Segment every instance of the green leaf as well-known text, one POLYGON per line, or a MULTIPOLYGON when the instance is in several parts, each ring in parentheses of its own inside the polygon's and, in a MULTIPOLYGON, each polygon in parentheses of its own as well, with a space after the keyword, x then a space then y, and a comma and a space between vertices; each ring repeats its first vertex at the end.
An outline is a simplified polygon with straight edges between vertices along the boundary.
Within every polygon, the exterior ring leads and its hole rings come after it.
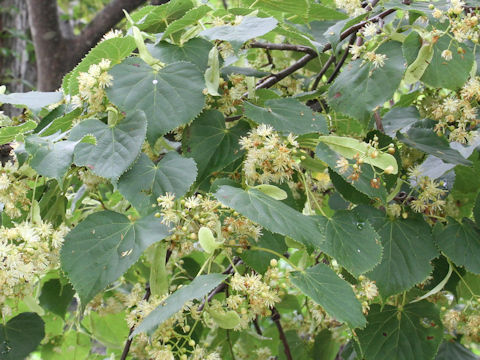
POLYGON ((82 113, 83 110, 80 106, 72 111, 62 116, 55 119, 42 130, 38 131, 38 127, 35 132, 38 132, 43 136, 47 136, 52 135, 59 132, 62 133, 69 130, 74 120, 79 117, 82 113))
POLYGON ((32 157, 29 163, 32 168, 37 171, 37 173, 43 176, 57 179, 59 183, 69 168, 73 160, 73 153, 78 141, 55 141, 59 136, 42 137, 35 135, 30 135, 25 140, 25 149, 32 157))
POLYGON ((121 349, 123 347, 125 340, 128 336, 129 328, 125 319, 125 312, 116 313, 109 313, 100 315, 96 312, 92 312, 82 320, 82 324, 94 335, 95 339, 99 341, 110 348, 121 349))
POLYGON ((328 7, 315 3, 310 3, 310 9, 308 15, 309 21, 324 20, 343 20, 349 17, 345 14, 328 7))
POLYGON ((132 223, 125 215, 110 211, 103 211, 91 214, 74 228, 66 237, 61 252, 61 259, 62 269, 67 275, 80 297, 83 308, 99 292, 116 280, 127 271, 129 267, 135 263, 146 248, 169 235, 169 229, 161 223, 160 219, 155 218, 153 214, 140 219, 132 223))
POLYGON ((396 107, 392 109, 383 116, 382 121, 385 130, 385 134, 393 137, 397 131, 401 130, 404 132, 408 130, 412 124, 420 120, 420 116, 419 112, 415 106, 411 106, 409 107, 396 107))
POLYGON ((459 44, 456 40, 451 40, 450 36, 446 35, 438 40, 433 46, 434 50, 434 55, 430 62, 421 79, 425 83, 433 87, 440 88, 445 88, 455 90, 462 86, 468 78, 474 62, 474 55, 471 49, 464 44, 459 44), (449 48, 452 52, 452 59, 448 61, 441 57, 442 52, 449 48), (459 54, 456 48, 461 48, 464 53, 459 54))
POLYGON ((480 358, 469 350, 460 343, 460 342, 452 340, 449 341, 445 340, 440 346, 437 354, 434 360, 477 360, 480 358))
MULTIPOLYGON (((250 250, 248 251, 244 251, 240 256, 245 263, 256 271, 262 274, 266 272, 269 265, 271 259, 277 259, 279 257, 269 252, 257 250, 250 250)), ((288 249, 285 243, 283 236, 276 234, 269 232, 271 231, 262 230, 262 236, 258 240, 255 245, 255 246, 272 250, 283 255, 288 249)))
POLYGON ((266 34, 276 28, 278 22, 274 17, 261 18, 249 16, 245 16, 240 24, 232 26, 233 25, 228 25, 213 27, 203 31, 199 35, 209 40, 221 40, 230 42, 235 47, 240 47, 245 42, 249 40, 266 34))
POLYGON ((147 48, 154 57, 165 63, 169 64, 183 61, 190 62, 197 66, 202 73, 208 68, 208 56, 210 51, 213 46, 211 42, 201 38, 194 38, 180 46, 176 45, 163 41, 162 41, 155 45, 147 45, 147 48))
POLYGON ((342 176, 338 174, 330 168, 328 173, 331 181, 335 188, 342 197, 344 199, 355 204, 367 204, 370 202, 370 198, 366 195, 358 190, 350 183, 345 180, 342 176))
POLYGON ((31 120, 29 120, 21 125, 4 127, 0 128, 0 145, 2 145, 8 143, 12 141, 16 138, 16 136, 32 130, 36 128, 37 125, 35 121, 31 120))
POLYGON ((392 174, 397 174, 398 170, 397 161, 392 155, 378 151, 378 156, 373 159, 371 155, 375 149, 371 145, 353 138, 330 135, 326 136, 320 136, 319 140, 329 146, 334 151, 348 159, 352 159, 359 154, 364 163, 370 164, 384 170, 388 167, 392 167, 393 169, 392 174))
POLYGON ((132 52, 136 47, 134 39, 130 35, 122 38, 113 38, 102 41, 95 46, 70 73, 65 76, 63 80, 62 87, 64 92, 72 96, 78 94, 78 77, 81 72, 87 72, 89 68, 92 64, 98 64, 102 59, 106 59, 110 60, 112 66, 120 62, 132 53, 132 52))
POLYGON ((188 26, 195 24, 200 20, 213 9, 206 5, 202 5, 198 7, 193 9, 192 9, 185 13, 185 15, 179 19, 174 21, 168 25, 161 39, 163 40, 167 38, 171 35, 179 31, 184 30, 188 26))
POLYGON ((480 276, 470 273, 466 273, 462 278, 458 284, 456 289, 458 294, 457 298, 462 298, 467 301, 472 299, 474 297, 480 297, 480 276))
POLYGON ((5 324, 0 324, 0 356, 2 360, 18 360, 23 359, 29 354, 36 349, 45 335, 44 327, 44 323, 38 314, 29 312, 23 312, 11 319, 5 324))
POLYGON ((371 270, 382 260, 382 247, 380 244, 378 235, 368 221, 362 218, 352 211, 339 210, 330 218, 325 218, 325 242, 322 246, 323 251, 337 260, 339 264, 351 273, 356 276, 371 270))
POLYGON ((460 164, 468 166, 472 164, 471 162, 463 157, 461 153, 454 149, 450 148, 448 141, 446 139, 435 134, 432 129, 417 127, 411 127, 405 135, 397 131, 397 138, 402 142, 412 147, 437 157, 448 163, 456 164, 460 164))
POLYGON ((22 93, 0 94, 0 103, 5 103, 15 105, 20 105, 26 107, 34 112, 39 112, 43 108, 49 105, 54 104, 60 102, 63 98, 63 94, 60 92, 42 92, 32 91, 30 92, 22 93))
POLYGON ((87 135, 93 135, 96 139, 96 144, 84 143, 80 142, 75 148, 74 153, 74 161, 77 166, 86 166, 96 174, 109 179, 116 179, 126 171, 137 157, 141 149, 142 144, 144 140, 147 125, 145 114, 141 111, 137 111, 129 114, 115 126, 109 126, 98 120, 94 119, 84 120, 72 129, 69 139, 71 141, 78 141, 87 135))
POLYGON ((214 196, 223 204, 237 211, 248 218, 264 227, 269 231, 290 237, 311 248, 319 248, 324 242, 324 230, 317 217, 306 216, 281 202, 257 190, 252 188, 247 191, 233 187, 224 185, 219 187, 214 196))
POLYGON ((221 96, 218 92, 219 85, 220 81, 219 62, 219 53, 216 46, 210 50, 208 60, 208 68, 205 72, 204 76, 207 89, 209 94, 215 96, 221 96))
POLYGON ((45 309, 49 311, 62 317, 64 317, 68 308, 72 301, 75 292, 70 284, 62 284, 60 279, 51 279, 43 284, 39 300, 40 305, 45 309))
POLYGON ((477 195, 475 203, 473 210, 473 213, 475 221, 478 227, 479 225, 480 227, 480 194, 478 195, 477 195))
MULTIPOLYGON (((356 189, 362 193, 367 195, 371 198, 377 198, 383 201, 386 201, 387 194, 385 186, 380 182, 379 188, 375 188, 371 186, 370 181, 376 177, 370 165, 361 166, 361 173, 359 179, 353 182, 351 180, 351 176, 353 173, 353 168, 350 166, 345 172, 341 172, 339 168, 337 168, 337 162, 343 158, 342 156, 334 151, 327 145, 320 141, 316 148, 316 157, 320 160, 324 161, 328 166, 356 189)), ((352 165, 357 161, 350 161, 352 165)))
POLYGON ((384 104, 387 100, 391 99, 394 93, 397 89, 402 79, 405 66, 400 44, 396 42, 390 41, 380 46, 375 52, 378 54, 385 54, 387 58, 383 67, 375 69, 372 63, 362 64, 364 60, 358 59, 353 61, 343 70, 329 89, 329 103, 334 110, 351 116, 359 120, 369 120, 373 111, 376 107, 384 104))
POLYGON ((240 148, 239 141, 241 136, 245 136, 250 126, 245 122, 240 122, 232 128, 226 129, 224 116, 218 111, 214 110, 209 110, 202 113, 184 132, 182 143, 184 155, 194 158, 198 168, 198 181, 201 181, 214 172, 221 170, 242 156, 244 152, 240 148))
POLYGON ((290 281, 315 302, 324 308, 327 313, 332 317, 341 322, 345 322, 352 328, 364 327, 367 323, 362 313, 362 308, 349 284, 338 276, 334 271, 324 264, 320 263, 301 272, 298 271, 290 273, 290 281))
POLYGON ((433 359, 443 338, 443 328, 438 311, 434 304, 424 301, 406 305, 401 309, 387 304, 381 309, 380 305, 373 304, 367 317, 368 324, 365 329, 357 331, 359 343, 365 359, 372 360, 380 360, 389 359, 393 360, 414 359, 433 359))
POLYGON ((183 197, 195 180, 197 173, 195 162, 191 159, 185 158, 173 151, 166 154, 158 164, 154 164, 143 152, 138 159, 130 169, 122 175, 118 182, 118 189, 123 196, 140 212, 148 212, 152 211, 152 204, 156 204, 156 200, 158 196, 164 195, 168 192, 174 194, 177 199, 183 197))
POLYGON ((448 223, 443 230, 434 233, 436 242, 441 251, 451 260, 457 265, 463 266, 469 271, 476 274, 480 274, 480 259, 478 255, 480 252, 480 231, 471 220, 464 218, 461 224, 452 218, 448 218, 448 223))
POLYGON ((420 216, 411 216, 406 219, 389 219, 379 210, 361 205, 356 208, 359 214, 367 218, 380 236, 383 247, 383 258, 380 264, 367 274, 368 278, 375 281, 382 296, 387 297, 404 291, 425 280, 432 271, 431 260, 439 254, 434 245, 430 227, 420 216))
POLYGON ((328 133, 328 129, 326 120, 322 115, 316 114, 307 106, 294 99, 287 98, 267 100, 263 107, 252 104, 248 102, 244 103, 245 116, 258 123, 270 124, 276 130, 282 132, 290 132, 298 135, 315 132, 319 132, 324 134, 328 133))
POLYGON ((159 33, 166 29, 168 24, 184 16, 186 12, 194 7, 192 0, 173 0, 158 6, 146 6, 131 14, 131 17, 136 24, 136 25, 140 30, 153 33, 159 33))
POLYGON ((227 275, 221 274, 209 274, 197 276, 189 285, 184 285, 167 298, 155 309, 136 327, 131 336, 134 336, 142 332, 150 332, 181 310, 187 302, 202 298, 205 296, 219 284, 226 279, 227 275))
POLYGON ((107 95, 114 104, 129 114, 139 109, 143 110, 148 120, 147 139, 152 145, 161 136, 181 125, 188 123, 198 115, 204 106, 205 98, 202 92, 205 86, 204 78, 195 65, 185 62, 179 62, 167 65, 157 72, 140 59, 136 58, 128 58, 120 64, 115 66, 109 73, 114 77, 113 85, 107 89, 107 95))
POLYGON ((41 356, 42 354, 42 360, 81 360, 92 359, 92 354, 90 354, 91 344, 90 336, 82 332, 71 330, 61 334, 63 336, 52 339, 49 343, 42 346, 41 356), (53 340, 58 340, 54 342, 53 340))
POLYGON ((333 333, 328 329, 323 329, 315 336, 313 350, 312 354, 313 356, 313 360, 334 360, 338 352, 340 347, 340 343, 336 341, 333 337, 333 333))

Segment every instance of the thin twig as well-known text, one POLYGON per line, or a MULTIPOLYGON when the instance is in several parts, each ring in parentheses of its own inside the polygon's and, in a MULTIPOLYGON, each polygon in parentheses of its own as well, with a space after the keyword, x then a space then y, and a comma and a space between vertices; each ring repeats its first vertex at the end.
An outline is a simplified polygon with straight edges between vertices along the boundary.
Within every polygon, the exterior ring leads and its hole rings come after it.
POLYGON ((316 90, 320 81, 322 77, 327 71, 330 66, 335 60, 335 55, 331 55, 330 57, 324 65, 316 77, 312 86, 311 91, 312 91, 316 90))
POLYGON ((379 113, 379 110, 377 110, 374 112, 374 116, 376 124, 377 130, 378 130, 383 133, 384 133, 384 128, 383 126, 381 117, 379 113))
POLYGON ((282 326, 280 320, 281 317, 278 311, 275 307, 271 307, 272 312, 271 319, 272 319, 277 327, 279 333, 279 337, 283 345, 285 354, 287 360, 293 360, 293 359, 289 345, 287 340, 282 326))
POLYGON ((316 55, 317 53, 315 50, 307 46, 299 45, 284 43, 270 43, 253 41, 249 45, 250 48, 261 48, 269 50, 277 50, 290 51, 303 52, 309 54, 316 55))
MULTIPOLYGON (((129 334, 122 353, 120 360, 126 360, 127 357, 132 343, 133 339, 131 336, 136 326, 132 326, 130 329, 129 334)), ((149 298, 151 294, 150 287, 151 286, 147 285, 145 294, 143 298, 143 300, 148 301, 149 298)))
POLYGON ((341 68, 345 62, 349 54, 349 49, 351 45, 352 45, 356 38, 356 34, 353 34, 345 51, 342 57, 338 63, 337 64, 333 72, 327 81, 327 83, 331 83, 335 78, 338 74, 341 68))
POLYGON ((253 325, 254 323, 255 330, 258 335, 263 336, 263 334, 258 322, 258 317, 257 315, 253 321, 253 325))

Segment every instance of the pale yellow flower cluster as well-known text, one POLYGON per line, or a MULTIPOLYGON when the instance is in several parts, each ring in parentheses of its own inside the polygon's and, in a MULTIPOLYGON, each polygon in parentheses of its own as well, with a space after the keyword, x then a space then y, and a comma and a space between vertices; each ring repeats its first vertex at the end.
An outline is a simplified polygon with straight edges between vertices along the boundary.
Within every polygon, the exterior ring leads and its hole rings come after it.
POLYGON ((480 77, 471 77, 464 85, 458 93, 453 93, 447 98, 434 101, 428 108, 432 118, 438 122, 435 127, 435 131, 440 135, 449 132, 449 140, 459 142, 465 144, 470 142, 475 137, 476 132, 470 130, 478 125, 479 121, 477 111, 477 105, 480 100, 480 77))
POLYGON ((347 12, 347 13, 350 17, 354 17, 362 14, 366 12, 366 11, 362 6, 362 2, 359 0, 335 0, 336 7, 343 10, 347 12))
POLYGON ((105 111, 104 101, 105 97, 105 88, 112 84, 113 78, 108 72, 111 66, 111 61, 108 59, 102 59, 99 64, 91 64, 87 72, 80 72, 78 78, 79 95, 72 98, 72 103, 79 105, 86 103, 88 106, 88 113, 96 113, 105 111))
POLYGON ((0 167, 0 203, 3 204, 3 210, 10 218, 14 219, 19 217, 22 215, 22 211, 28 211, 30 203, 30 201, 27 197, 27 193, 30 189, 27 182, 29 180, 23 176, 19 176, 18 172, 18 164, 15 159, 15 162, 7 162, 4 167, 0 167))
POLYGON ((296 153, 299 146, 294 136, 290 134, 287 138, 282 137, 269 125, 262 124, 250 132, 247 137, 241 137, 240 142, 241 148, 247 152, 243 166, 243 170, 247 181, 251 184, 258 183, 281 183, 291 180, 294 172, 299 170, 299 166, 293 156, 296 153))
POLYGON ((417 182, 416 188, 418 192, 417 198, 411 201, 410 206, 415 212, 424 213, 428 215, 435 214, 442 211, 444 208, 446 203, 444 199, 446 192, 439 183, 434 180, 424 176, 418 176, 416 168, 409 171, 411 177, 417 182))
POLYGON ((366 314, 370 310, 369 304, 374 298, 378 296, 378 289, 374 281, 369 280, 365 276, 361 275, 359 277, 359 283, 355 285, 351 285, 357 298, 361 303, 362 307, 362 311, 366 314))
POLYGON ((24 297, 32 294, 38 280, 40 278, 50 270, 58 268, 59 264, 59 251, 63 243, 64 238, 69 229, 65 226, 61 226, 55 230, 50 223, 43 222, 39 224, 27 222, 22 222, 10 228, 0 227, 0 259, 4 259, 0 263, 0 306, 8 299, 20 300, 24 297))

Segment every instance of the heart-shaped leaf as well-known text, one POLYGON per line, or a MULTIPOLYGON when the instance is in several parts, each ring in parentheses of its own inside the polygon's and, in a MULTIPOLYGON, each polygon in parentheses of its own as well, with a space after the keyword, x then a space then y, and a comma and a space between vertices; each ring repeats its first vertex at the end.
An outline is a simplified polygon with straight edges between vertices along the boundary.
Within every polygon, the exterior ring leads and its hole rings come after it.
POLYGON ((188 123, 200 113, 205 103, 205 96, 202 91, 206 87, 203 75, 196 66, 191 63, 185 62, 172 63, 157 71, 153 69, 139 58, 128 58, 120 64, 115 66, 110 72, 114 79, 112 86, 107 89, 107 94, 110 100, 121 109, 129 114, 139 109, 144 111, 148 120, 147 139, 152 144, 161 136, 181 125, 188 123))
POLYGON ((158 164, 154 164, 143 152, 138 159, 130 169, 119 179, 118 188, 121 194, 140 212, 148 212, 152 211, 151 205, 156 203, 157 196, 165 195, 168 192, 174 194, 176 198, 182 197, 188 190, 195 180, 197 173, 195 162, 191 159, 183 157, 177 153, 172 151, 166 154, 158 164))
POLYGON ((29 354, 36 349, 45 335, 44 322, 38 314, 30 312, 23 312, 11 319, 5 324, 0 324, 0 358, 3 360, 18 360, 23 359, 29 354))
POLYGON ((127 271, 129 267, 135 263, 146 248, 154 243, 159 241, 169 235, 169 229, 158 219, 152 214, 133 222, 128 219, 125 215, 110 211, 104 211, 91 214, 74 228, 66 237, 61 252, 61 261, 62 267, 79 295, 84 307, 97 293, 116 280, 127 271))
POLYGON ((109 126, 98 120, 94 119, 84 120, 72 129, 69 139, 71 141, 78 141, 87 135, 93 135, 96 139, 96 144, 84 143, 79 143, 74 150, 74 161, 77 166, 86 166, 96 174, 109 179, 116 179, 126 171, 137 157, 141 149, 145 136, 147 124, 145 114, 141 111, 137 111, 129 115, 114 126, 109 126))

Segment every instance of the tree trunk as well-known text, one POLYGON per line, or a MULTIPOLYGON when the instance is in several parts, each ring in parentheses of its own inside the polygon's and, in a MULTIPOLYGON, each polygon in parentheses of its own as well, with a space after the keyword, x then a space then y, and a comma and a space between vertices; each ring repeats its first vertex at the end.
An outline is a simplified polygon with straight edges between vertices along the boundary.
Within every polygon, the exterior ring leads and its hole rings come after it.
MULTIPOLYGON (((8 92, 24 92, 32 90, 36 81, 36 67, 32 58, 33 52, 28 53, 27 44, 30 42, 27 6, 24 0, 4 0, 0 2, 2 11, 0 14, 0 46, 1 50, 0 57, 0 84, 6 84, 8 92)), ((3 109, 7 115, 14 116, 19 114, 21 110, 4 104, 3 109)))
POLYGON ((28 9, 30 26, 36 55, 38 76, 37 84, 39 91, 54 91, 60 87, 63 76, 72 69, 83 57, 102 37, 106 33, 123 18, 123 9, 130 12, 143 4, 146 0, 111 0, 94 18, 83 30, 78 36, 71 37, 71 32, 66 32, 59 22, 57 0, 26 0, 28 9))

